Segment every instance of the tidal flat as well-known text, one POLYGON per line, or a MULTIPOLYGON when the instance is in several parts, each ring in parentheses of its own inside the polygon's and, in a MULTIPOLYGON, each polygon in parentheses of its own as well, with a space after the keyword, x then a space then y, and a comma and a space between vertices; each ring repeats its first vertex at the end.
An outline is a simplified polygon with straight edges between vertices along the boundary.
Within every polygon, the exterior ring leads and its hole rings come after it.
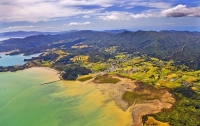
POLYGON ((0 73, 0 95, 1 99, 0 106, 0 125, 3 126, 28 126, 48 126, 93 126, 91 125, 100 126, 129 126, 133 123, 130 111, 125 111, 120 108, 116 104, 109 96, 108 92, 103 92, 94 84, 85 84, 84 82, 72 81, 62 81, 54 82, 49 84, 41 85, 41 84, 50 82, 58 80, 59 76, 58 72, 51 69, 37 67, 15 72, 6 72, 0 73))

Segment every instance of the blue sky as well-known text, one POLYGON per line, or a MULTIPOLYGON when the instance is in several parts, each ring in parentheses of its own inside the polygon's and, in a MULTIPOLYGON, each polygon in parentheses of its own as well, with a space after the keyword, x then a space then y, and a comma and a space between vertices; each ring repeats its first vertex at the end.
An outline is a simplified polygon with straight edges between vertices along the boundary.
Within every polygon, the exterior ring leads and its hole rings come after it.
POLYGON ((13 31, 23 30, 26 31, 57 31, 80 30, 106 30, 117 29, 140 30, 179 30, 200 31, 200 0, 16 0, 12 1, 4 0, 0 0, 0 32, 13 31))

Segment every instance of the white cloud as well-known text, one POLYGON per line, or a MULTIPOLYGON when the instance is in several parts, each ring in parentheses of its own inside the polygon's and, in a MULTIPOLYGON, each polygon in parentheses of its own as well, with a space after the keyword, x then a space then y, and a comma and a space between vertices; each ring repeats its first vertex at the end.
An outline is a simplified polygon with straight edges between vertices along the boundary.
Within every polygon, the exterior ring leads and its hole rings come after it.
POLYGON ((137 14, 132 13, 128 12, 121 12, 113 11, 115 12, 111 12, 101 13, 99 17, 98 15, 98 18, 103 20, 110 21, 114 21, 127 20, 136 19, 143 18, 156 17, 160 17, 161 15, 159 12, 155 11, 147 11, 137 14))
POLYGON ((100 14, 101 15, 97 17, 100 19, 101 19, 109 21, 115 20, 115 21, 119 20, 117 21, 122 20, 129 20, 131 17, 131 13, 127 12, 120 12, 115 11, 111 12, 108 12, 100 14))
POLYGON ((121 2, 123 4, 120 6, 123 6, 128 9, 130 8, 134 8, 136 6, 148 7, 161 9, 165 9, 171 7, 171 3, 168 1, 169 2, 165 2, 158 0, 130 0, 121 2))
MULTIPOLYGON (((130 7, 139 6, 152 7, 161 8, 165 8, 170 6, 170 4, 165 2, 160 2, 157 0, 151 0, 150 2, 146 0, 122 0, 124 1, 118 0, 16 0, 12 1, 4 0, 0 0, 0 22, 14 22, 23 21, 34 22, 45 21, 54 20, 79 16, 83 18, 91 18, 90 15, 98 14, 103 12, 101 11, 105 9, 105 8, 113 6, 119 6, 123 7, 132 6, 130 7), (95 6, 95 7, 91 9, 92 8, 88 9, 81 6, 95 6)), ((125 14, 117 13, 119 14, 116 13, 109 15, 103 19, 106 20, 127 20, 127 17, 122 16, 125 14)))
MULTIPOLYGON (((34 2, 29 0, 17 0, 13 2, 3 0, 1 1, 0 2, 0 22, 9 22, 26 21, 31 22, 48 21, 54 19, 67 18, 80 15, 86 15, 95 13, 99 13, 103 8, 85 9, 78 7, 69 6, 67 3, 67 2, 69 0, 64 1, 65 0, 58 0, 58 2, 56 2, 52 0, 47 1, 45 0, 34 0, 34 2), (63 1, 66 2, 66 3, 61 4, 63 1)), ((73 0, 76 1, 77 3, 77 0, 73 0)))
POLYGON ((144 18, 161 17, 200 17, 200 6, 198 7, 193 7, 187 8, 186 5, 176 5, 178 6, 167 9, 152 9, 145 11, 142 12, 137 14, 132 13, 123 11, 124 12, 117 11, 102 13, 99 14, 98 18, 103 19, 101 20, 112 21, 128 20, 135 19, 144 18))
POLYGON ((139 14, 133 14, 130 16, 134 19, 144 18, 153 17, 153 14, 148 14, 143 13, 139 14))
POLYGON ((94 5, 104 7, 109 7, 113 5, 114 5, 115 1, 116 0, 60 0, 60 4, 64 5, 62 4, 69 6, 78 6, 83 5, 87 6, 94 5))
POLYGON ((39 26, 34 26, 30 25, 32 26, 13 26, 5 28, 3 29, 10 30, 15 30, 18 29, 16 30, 24 29, 35 28, 39 26))
MULTIPOLYGON (((74 17, 81 18, 96 18, 108 21, 115 21, 136 19, 140 18, 159 17, 166 17, 164 16, 173 17, 179 17, 183 16, 198 17, 200 16, 200 7, 192 7, 188 8, 184 5, 179 5, 173 8, 171 2, 164 2, 164 0, 15 0, 11 1, 7 0, 0 0, 0 22, 15 22, 26 21, 31 22, 48 21, 53 20, 66 19, 74 17), (133 8, 137 6, 147 7, 145 11, 138 13, 128 12, 127 13, 125 8, 133 8), (117 11, 113 9, 109 12, 105 12, 106 8, 113 6, 119 7, 123 10, 117 11), (93 6, 89 8, 86 6, 93 6), (151 10, 149 9, 147 8, 151 8, 151 10)), ((73 22, 76 23, 78 22, 73 22)))
POLYGON ((90 18, 90 15, 83 15, 85 16, 81 16, 84 18, 90 18))
POLYGON ((187 8, 186 5, 178 4, 180 5, 178 5, 175 7, 162 11, 162 13, 164 16, 171 17, 200 17, 200 6, 196 7, 191 7, 187 8))
POLYGON ((91 23, 89 22, 84 22, 82 23, 78 22, 72 22, 67 25, 68 26, 76 26, 89 25, 91 23))

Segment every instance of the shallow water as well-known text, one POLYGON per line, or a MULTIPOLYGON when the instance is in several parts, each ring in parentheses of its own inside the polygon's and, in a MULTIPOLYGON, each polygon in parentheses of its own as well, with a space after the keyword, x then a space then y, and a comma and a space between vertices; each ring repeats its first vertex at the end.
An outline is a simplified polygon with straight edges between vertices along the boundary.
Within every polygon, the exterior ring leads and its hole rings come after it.
POLYGON ((49 70, 37 70, 30 69, 26 70, 20 71, 14 73, 8 72, 4 73, 0 73, 0 96, 1 100, 0 105, 0 126, 130 126, 132 121, 130 112, 125 112, 115 105, 115 103, 111 100, 106 92, 103 92, 99 89, 93 84, 86 84, 78 82, 62 81, 52 83, 46 85, 40 86, 40 84, 47 82, 53 81, 57 79, 55 73, 49 70))
POLYGON ((25 59, 31 59, 33 57, 37 57, 41 54, 40 53, 26 56, 22 55, 24 54, 14 55, 6 55, 6 53, 0 53, 0 58, 1 56, 0 61, 0 66, 11 66, 18 65, 22 65, 26 63, 24 60, 25 59))

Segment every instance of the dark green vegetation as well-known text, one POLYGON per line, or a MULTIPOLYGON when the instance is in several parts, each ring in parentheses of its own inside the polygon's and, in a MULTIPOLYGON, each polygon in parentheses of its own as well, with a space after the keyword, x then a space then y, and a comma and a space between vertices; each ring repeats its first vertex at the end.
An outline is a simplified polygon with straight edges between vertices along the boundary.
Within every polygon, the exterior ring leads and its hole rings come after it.
POLYGON ((40 57, 36 57, 31 59, 26 59, 23 61, 30 61, 36 59, 47 61, 55 61, 59 56, 59 54, 55 53, 49 53, 44 56, 42 54, 40 57))
POLYGON ((65 70, 63 75, 62 76, 63 79, 68 80, 76 80, 79 75, 86 75, 92 72, 92 71, 84 67, 82 67, 78 65, 70 65, 66 67, 66 70, 65 70))
POLYGON ((7 40, 0 44, 0 51, 7 51, 19 49, 19 53, 31 54, 41 52, 48 49, 57 48, 61 48, 67 51, 75 53, 82 54, 90 55, 91 61, 105 60, 112 56, 114 52, 111 55, 103 50, 102 49, 106 47, 107 48, 114 46, 116 46, 115 52, 125 52, 129 54, 138 55, 142 55, 147 54, 150 56, 158 58, 164 60, 168 60, 173 59, 176 64, 184 64, 194 69, 200 69, 200 32, 189 32, 185 31, 181 32, 177 31, 163 31, 159 32, 151 31, 141 31, 133 32, 127 31, 118 34, 114 34, 106 32, 88 31, 79 31, 75 32, 72 32, 64 34, 54 35, 41 35, 33 36, 22 39, 13 39, 7 40), (89 46, 87 48, 83 48, 78 50, 78 53, 76 49, 71 49, 70 46, 81 42, 89 46))
POLYGON ((138 82, 137 87, 133 90, 135 91, 130 92, 132 91, 127 91, 123 94, 122 99, 128 103, 130 107, 133 104, 138 103, 149 100, 159 99, 162 94, 163 94, 162 90, 157 89, 152 86, 147 85, 143 84, 142 84, 138 82))
POLYGON ((168 88, 176 98, 177 102, 170 110, 164 110, 161 113, 153 115, 158 121, 168 122, 173 126, 185 125, 190 126, 199 126, 200 112, 200 41, 200 32, 195 32, 163 31, 159 32, 151 31, 139 31, 135 32, 125 31, 121 33, 115 34, 107 32, 85 31, 77 31, 64 34, 54 35, 42 35, 32 36, 22 39, 12 39, 4 41, 0 43, 0 51, 7 51, 16 50, 11 53, 14 54, 24 53, 26 55, 36 53, 42 53, 38 58, 26 59, 30 62, 24 66, 6 67, 1 67, 0 70, 5 71, 14 71, 16 70, 34 66, 44 66, 54 68, 62 72, 63 73, 62 78, 68 80, 74 80, 85 81, 93 78, 89 76, 81 78, 80 75, 85 75, 92 73, 103 72, 105 75, 98 75, 93 81, 97 83, 116 83, 121 81, 113 76, 117 76, 124 77, 141 82, 139 87, 133 92, 128 91, 123 95, 123 99, 131 105, 135 102, 141 102, 145 100, 157 99, 163 88, 168 88))
POLYGON ((94 82, 99 83, 113 83, 114 84, 119 82, 120 80, 116 78, 114 78, 108 75, 98 75, 94 80, 94 82))
POLYGON ((92 79, 94 77, 88 76, 86 77, 84 77, 77 79, 82 82, 92 79))
MULTIPOLYGON (((200 95, 195 92, 188 87, 186 88, 181 87, 173 90, 173 93, 176 97, 177 101, 175 105, 169 110, 162 110, 164 111, 158 114, 152 115, 157 120, 165 122, 165 121, 170 123, 170 125, 175 126, 199 126, 200 124, 200 95)), ((144 116, 144 121, 146 117, 147 119, 147 116, 144 116)))
POLYGON ((128 103, 130 107, 133 103, 137 102, 136 101, 138 97, 139 99, 142 98, 142 94, 141 96, 139 93, 127 91, 123 94, 122 99, 127 102, 128 102, 128 103))
POLYGON ((27 65, 23 65, 21 66, 12 66, 4 67, 0 66, 0 72, 4 72, 9 71, 14 72, 18 70, 22 70, 29 67, 25 66, 27 65))

